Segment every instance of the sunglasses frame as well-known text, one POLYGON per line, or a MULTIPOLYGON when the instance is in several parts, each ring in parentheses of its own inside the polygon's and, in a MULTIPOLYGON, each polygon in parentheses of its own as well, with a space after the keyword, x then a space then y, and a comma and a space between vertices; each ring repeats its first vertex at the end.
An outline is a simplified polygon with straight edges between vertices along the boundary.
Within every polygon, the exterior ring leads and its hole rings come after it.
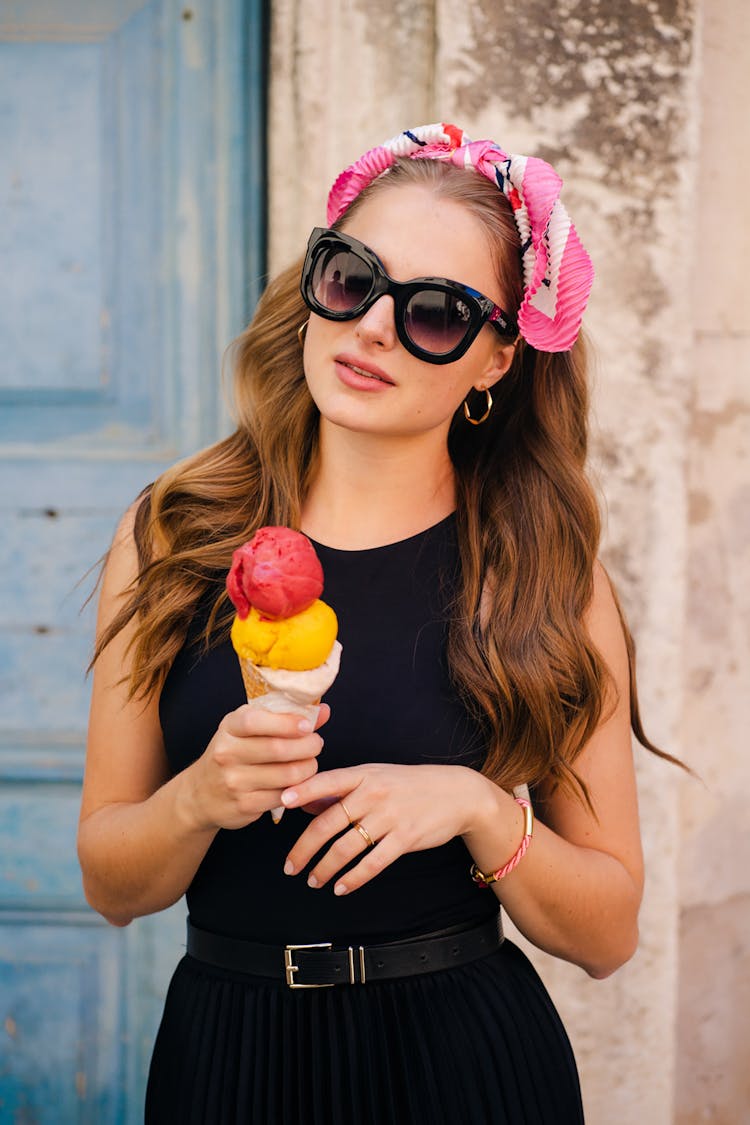
POLYGON ((490 299, 478 291, 453 280, 439 277, 422 277, 399 283, 389 275, 375 252, 358 240, 349 235, 331 228, 315 228, 309 239, 300 282, 300 292, 308 308, 317 315, 332 321, 348 321, 362 316, 381 296, 388 295, 394 300, 395 326, 399 341, 409 353, 426 362, 440 365, 454 362, 465 354, 484 325, 489 323, 503 336, 515 336, 518 330, 515 320, 490 299), (433 353, 422 348, 410 338, 406 329, 406 314, 408 301, 416 294, 423 291, 447 293, 463 301, 471 313, 465 335, 454 348, 444 353, 433 353), (370 291, 360 303, 350 310, 334 311, 319 303, 313 292, 312 279, 318 255, 327 243, 337 243, 354 253, 371 268, 373 281, 370 291))

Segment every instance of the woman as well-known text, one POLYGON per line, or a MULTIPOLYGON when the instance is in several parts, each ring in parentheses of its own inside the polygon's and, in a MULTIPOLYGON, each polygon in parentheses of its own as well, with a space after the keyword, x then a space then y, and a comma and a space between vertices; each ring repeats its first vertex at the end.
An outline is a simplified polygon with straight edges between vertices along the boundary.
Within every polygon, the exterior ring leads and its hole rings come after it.
POLYGON ((634 954, 643 875, 629 726, 645 742, 637 710, 632 651, 611 585, 596 558, 599 530, 596 503, 584 475, 587 397, 580 324, 593 274, 559 198, 560 181, 549 166, 467 138, 454 126, 434 125, 408 132, 365 155, 338 178, 329 196, 328 227, 313 231, 306 257, 269 286, 234 352, 238 427, 233 436, 171 469, 142 495, 119 527, 104 571, 79 848, 87 900, 115 926, 168 906, 188 893, 189 948, 172 981, 150 1071, 146 1120, 223 1123, 579 1122, 582 1114, 575 1064, 559 1017, 529 962, 501 933, 498 903, 535 945, 604 978, 634 954), (262 524, 297 526, 317 547, 344 649, 341 672, 318 716, 327 740, 296 717, 248 709, 227 629, 231 614, 222 585, 234 550, 262 524), (265 813, 281 804, 289 810, 277 827, 265 813))

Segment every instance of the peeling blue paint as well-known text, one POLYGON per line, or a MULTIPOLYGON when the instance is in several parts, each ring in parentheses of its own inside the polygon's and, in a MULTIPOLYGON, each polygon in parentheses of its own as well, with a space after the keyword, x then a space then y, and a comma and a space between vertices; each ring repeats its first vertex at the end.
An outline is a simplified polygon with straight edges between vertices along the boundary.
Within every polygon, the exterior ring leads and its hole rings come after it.
POLYGON ((141 1121, 145 1073, 168 976, 185 944, 183 907, 119 931, 109 927, 86 905, 75 851, 89 687, 84 675, 93 642, 94 604, 80 610, 94 579, 81 580, 106 550, 121 510, 170 462, 221 435, 223 425, 219 363, 223 349, 246 323, 250 278, 262 276, 262 213, 258 193, 250 196, 249 166, 257 177, 264 163, 263 132, 247 133, 248 102, 261 105, 260 72, 247 73, 249 27, 261 27, 262 0, 199 0, 188 22, 176 0, 110 0, 83 6, 64 2, 14 6, 0 17, 0 175, 9 193, 9 220, 0 225, 0 253, 11 265, 0 274, 0 924, 0 1121, 77 1122, 90 1125, 134 1125, 141 1121), (192 228, 181 232, 180 200, 191 199, 192 228))

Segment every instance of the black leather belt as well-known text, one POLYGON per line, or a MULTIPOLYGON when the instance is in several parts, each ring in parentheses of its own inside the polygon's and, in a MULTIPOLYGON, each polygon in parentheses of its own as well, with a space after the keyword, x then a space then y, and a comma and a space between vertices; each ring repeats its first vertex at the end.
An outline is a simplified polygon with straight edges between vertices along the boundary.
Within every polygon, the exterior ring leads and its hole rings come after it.
POLYGON ((469 929, 457 927, 386 944, 337 948, 330 942, 273 946, 222 936, 196 928, 188 919, 187 938, 187 953, 192 957, 220 968, 282 980, 292 989, 328 987, 338 984, 358 984, 426 973, 458 966, 486 956, 499 948, 504 940, 500 912, 484 922, 469 929))

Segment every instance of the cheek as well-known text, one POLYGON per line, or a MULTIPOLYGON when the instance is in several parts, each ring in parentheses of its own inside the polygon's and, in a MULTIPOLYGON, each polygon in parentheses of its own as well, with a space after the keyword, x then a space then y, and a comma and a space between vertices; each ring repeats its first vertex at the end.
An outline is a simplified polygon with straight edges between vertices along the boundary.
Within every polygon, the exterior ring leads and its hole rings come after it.
POLYGON ((304 354, 305 362, 312 362, 325 348, 330 330, 337 326, 332 322, 326 321, 311 314, 307 326, 304 343, 304 354))
POLYGON ((470 392, 478 376, 480 368, 473 358, 470 362, 467 357, 463 358, 447 368, 443 368, 444 374, 444 394, 452 399, 458 407, 470 392))
POLYGON ((464 357, 452 364, 442 365, 429 365, 420 360, 412 361, 410 380, 405 376, 402 387, 416 414, 421 418, 437 424, 449 419, 458 410, 469 393, 477 376, 477 363, 464 357))
POLYGON ((420 388, 414 404, 415 414, 426 422, 437 425, 449 420, 461 406, 471 387, 465 380, 458 377, 458 373, 446 373, 444 369, 436 367, 437 376, 424 381, 420 388))
POLYGON ((325 357, 332 355, 333 341, 328 339, 331 327, 335 329, 336 325, 323 321, 313 316, 308 324, 306 332, 303 353, 303 364, 305 376, 312 393, 315 386, 319 384, 325 361, 325 357))

